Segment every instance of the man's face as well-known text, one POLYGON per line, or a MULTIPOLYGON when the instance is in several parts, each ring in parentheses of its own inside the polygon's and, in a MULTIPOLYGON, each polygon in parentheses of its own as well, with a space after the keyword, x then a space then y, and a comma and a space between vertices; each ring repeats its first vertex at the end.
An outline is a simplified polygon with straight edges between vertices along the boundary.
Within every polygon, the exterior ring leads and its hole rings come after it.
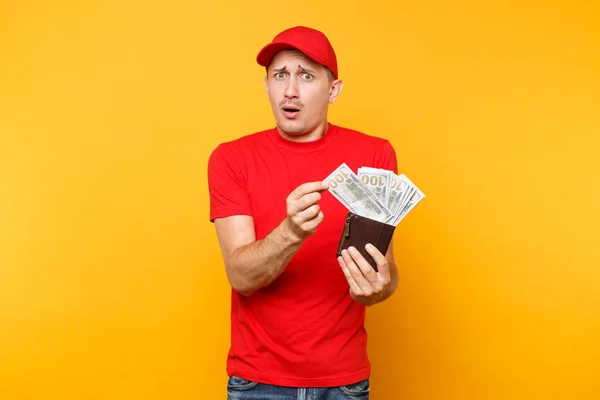
POLYGON ((323 125, 327 122, 328 105, 336 99, 341 89, 341 81, 335 79, 328 69, 313 61, 302 53, 294 50, 285 50, 276 54, 268 68, 265 80, 265 86, 278 127, 285 134, 296 137, 313 132, 318 126, 323 125))

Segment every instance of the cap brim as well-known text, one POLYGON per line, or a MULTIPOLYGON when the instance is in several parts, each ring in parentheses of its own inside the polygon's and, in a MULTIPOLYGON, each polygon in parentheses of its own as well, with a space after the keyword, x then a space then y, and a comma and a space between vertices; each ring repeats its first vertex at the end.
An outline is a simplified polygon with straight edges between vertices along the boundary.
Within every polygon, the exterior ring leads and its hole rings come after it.
POLYGON ((258 64, 265 67, 269 65, 273 57, 279 52, 283 50, 287 50, 291 49, 303 51, 292 45, 285 43, 269 43, 261 49, 257 56, 257 60, 258 64))

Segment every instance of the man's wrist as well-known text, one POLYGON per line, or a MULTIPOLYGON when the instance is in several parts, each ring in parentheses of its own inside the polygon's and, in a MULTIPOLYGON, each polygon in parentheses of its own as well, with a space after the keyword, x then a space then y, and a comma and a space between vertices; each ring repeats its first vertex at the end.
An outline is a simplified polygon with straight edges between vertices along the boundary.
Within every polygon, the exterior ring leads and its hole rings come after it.
POLYGON ((363 300, 358 302, 368 307, 372 306, 384 300, 384 292, 382 292, 375 295, 373 295, 367 298, 363 298, 363 300))
POLYGON ((397 286, 392 284, 394 283, 390 283, 380 294, 376 302, 377 303, 384 301, 391 297, 395 291, 396 287, 397 286))
POLYGON ((286 246, 296 246, 301 244, 305 240, 294 232, 290 225, 291 222, 288 216, 279 226, 277 232, 280 237, 282 243, 286 246))

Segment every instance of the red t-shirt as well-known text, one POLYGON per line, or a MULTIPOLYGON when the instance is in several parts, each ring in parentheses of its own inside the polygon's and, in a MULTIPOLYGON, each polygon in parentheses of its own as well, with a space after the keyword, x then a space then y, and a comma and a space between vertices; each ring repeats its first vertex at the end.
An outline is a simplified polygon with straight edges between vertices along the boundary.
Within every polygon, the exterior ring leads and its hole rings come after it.
MULTIPOLYGON (((367 334, 364 327, 365 307, 352 299, 349 294, 349 286, 336 258, 336 253, 348 210, 326 190, 319 204, 324 214, 324 220, 313 235, 304 242, 281 275, 269 285, 246 297, 232 290, 231 305, 231 344, 227 362, 227 373, 266 384, 301 387, 320 387, 345 385, 370 377, 370 364, 367 354, 367 334)), ((217 147, 211 155, 208 168, 211 220, 234 215, 253 215, 257 241, 262 239, 286 218, 286 197, 302 183, 322 180, 344 162, 356 173, 358 168, 364 166, 387 169, 397 173, 396 155, 389 141, 330 124, 326 134, 317 141, 302 143, 292 142, 282 138, 275 128, 245 136, 217 147)))

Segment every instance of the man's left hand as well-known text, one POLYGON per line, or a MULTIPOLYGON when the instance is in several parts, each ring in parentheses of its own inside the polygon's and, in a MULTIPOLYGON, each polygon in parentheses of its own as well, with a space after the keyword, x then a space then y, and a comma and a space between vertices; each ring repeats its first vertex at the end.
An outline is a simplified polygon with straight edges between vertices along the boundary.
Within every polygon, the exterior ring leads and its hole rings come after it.
POLYGON ((338 257, 338 261, 349 284, 351 297, 356 301, 367 306, 373 305, 381 300, 389 289, 391 282, 389 263, 385 256, 373 245, 367 244, 366 249, 376 262, 378 271, 376 272, 363 256, 353 247, 342 250, 342 256, 338 257))

